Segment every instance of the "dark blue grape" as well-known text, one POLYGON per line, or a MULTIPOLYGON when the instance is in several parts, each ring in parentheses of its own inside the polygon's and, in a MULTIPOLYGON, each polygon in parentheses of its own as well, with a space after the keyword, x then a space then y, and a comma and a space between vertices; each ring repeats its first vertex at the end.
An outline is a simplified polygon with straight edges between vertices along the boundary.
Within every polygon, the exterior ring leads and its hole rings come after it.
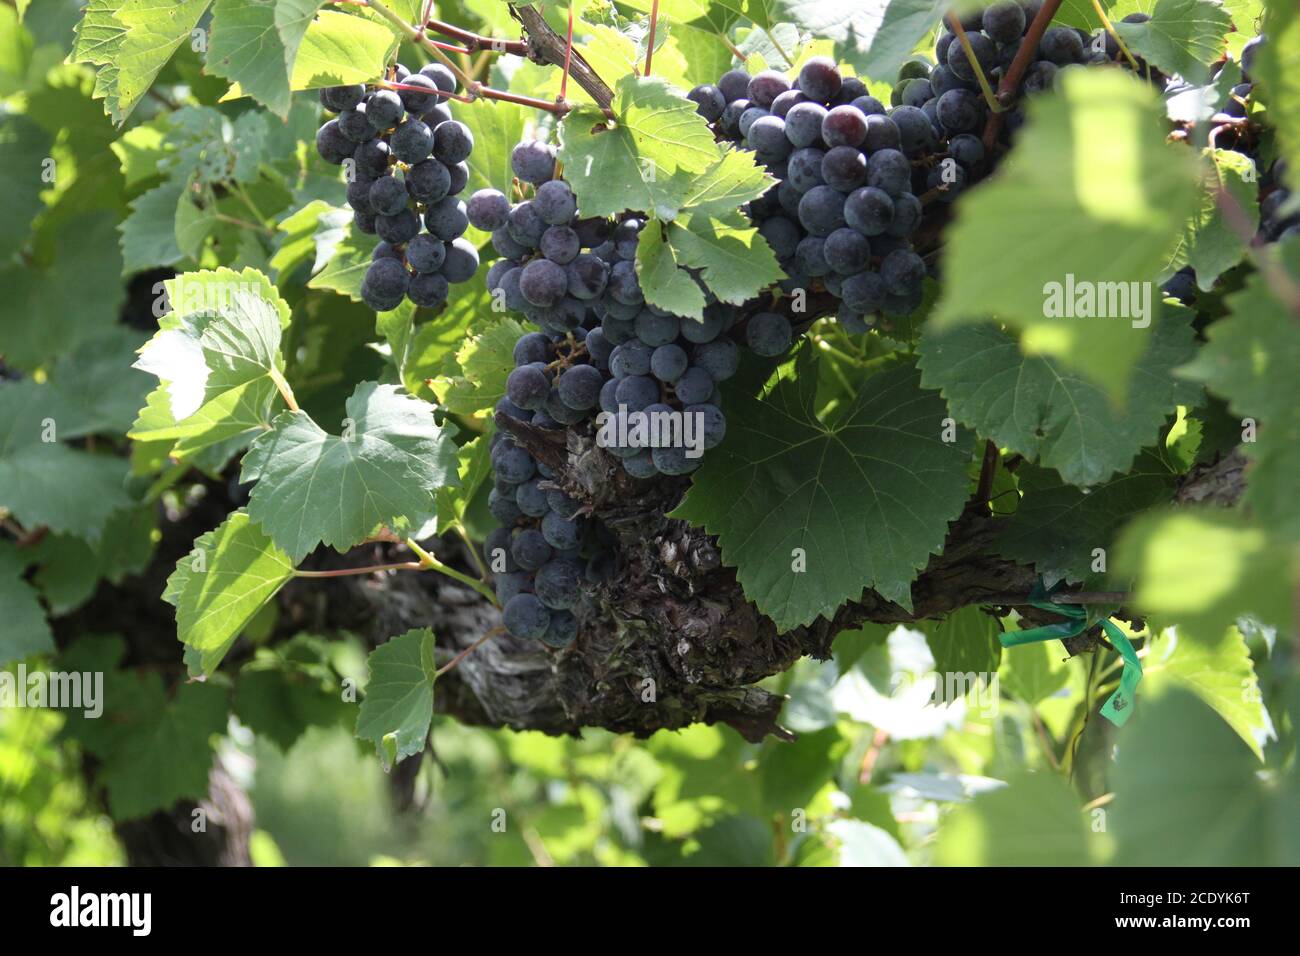
POLYGON ((441 269, 446 257, 446 248, 444 242, 427 234, 421 234, 414 237, 408 244, 406 248, 406 261, 417 273, 435 273, 441 269))
POLYGON ((792 331, 789 321, 779 313, 761 312, 750 317, 746 326, 746 341, 752 351, 761 356, 772 357, 784 353, 790 346, 792 339, 792 331))
POLYGON ((871 154, 867 166, 867 179, 868 185, 882 190, 892 196, 898 196, 910 189, 911 179, 911 166, 906 156, 896 150, 887 149, 871 154))
POLYGON ((874 272, 865 271, 844 278, 841 289, 841 296, 845 305, 854 311, 861 314, 871 313, 880 309, 884 302, 886 291, 881 276, 874 272))
POLYGON ((468 158, 473 148, 473 137, 469 127, 455 120, 439 124, 434 130, 433 155, 446 165, 460 163, 468 158))
POLYGON ((647 375, 650 370, 650 361, 653 350, 638 339, 632 339, 616 346, 610 355, 609 364, 611 374, 620 379, 630 377, 647 375))
POLYGON ((541 333, 531 332, 524 335, 517 341, 513 351, 513 358, 516 368, 534 363, 544 363, 549 359, 550 345, 549 339, 541 333))
POLYGON ((716 387, 712 376, 703 368, 692 364, 674 385, 674 394, 684 403, 690 404, 706 401, 716 387))
POLYGON ((539 249, 546 258, 560 265, 567 265, 579 254, 581 243, 576 231, 567 226, 550 226, 543 234, 539 243, 539 249))
POLYGON ((828 185, 822 185, 811 188, 801 199, 799 209, 800 224, 812 235, 825 236, 845 224, 844 213, 844 195, 828 185))
POLYGON ((644 299, 636 273, 634 263, 630 261, 620 261, 614 265, 611 270, 607 289, 610 296, 616 301, 625 305, 635 305, 641 303, 644 299))
POLYGON ((646 375, 633 375, 620 379, 615 393, 615 397, 618 404, 627 408, 632 411, 641 411, 650 405, 658 402, 660 395, 659 386, 654 379, 646 375))
POLYGON ((956 89, 944 93, 938 100, 935 108, 939 122, 949 134, 968 133, 981 125, 984 118, 984 103, 980 96, 968 90, 956 89))
POLYGON ((582 528, 582 518, 567 518, 553 511, 542 518, 541 533, 546 541, 554 548, 560 550, 565 550, 576 547, 580 544, 582 528))
POLYGON ((808 102, 808 97, 799 90, 792 89, 778 95, 771 104, 770 111, 773 115, 784 119, 792 107, 800 103, 808 102))
POLYGON ((583 569, 575 562, 561 558, 554 558, 537 571, 534 584, 536 595, 547 607, 556 610, 566 610, 574 606, 579 597, 579 586, 583 576, 583 569))
POLYGON ((651 371, 655 378, 662 382, 671 384, 681 377, 688 365, 688 358, 686 352, 679 346, 673 343, 669 343, 660 346, 654 350, 651 359, 651 371))
POLYGON ((561 180, 552 180, 539 186, 532 202, 542 220, 551 225, 568 225, 576 213, 576 199, 569 185, 561 180))
POLYGON ((720 338, 714 341, 697 346, 694 351, 693 362, 707 372, 714 382, 724 381, 734 375, 739 366, 739 355, 735 343, 728 338, 720 338))
POLYGON ((510 201, 501 191, 491 188, 479 189, 472 194, 466 204, 466 212, 470 223, 477 229, 492 232, 505 226, 510 212, 510 201))
POLYGON ((591 300, 597 298, 604 291, 608 278, 608 267, 596 256, 583 252, 565 266, 568 293, 581 300, 591 300))
POLYGON ((403 208, 398 214, 390 216, 381 214, 377 216, 375 221, 377 234, 383 239, 395 245, 405 244, 419 232, 420 226, 419 218, 414 211, 409 208, 403 208))
POLYGON ((317 152, 323 160, 334 165, 341 165, 348 157, 352 155, 357 147, 341 130, 337 120, 330 120, 318 129, 316 140, 317 152))
MULTIPOLYGON (((996 47, 992 40, 980 33, 968 33, 967 37, 980 69, 987 77, 997 65, 998 59, 996 47)), ((946 52, 946 64, 960 79, 971 81, 976 79, 976 75, 963 45, 959 42, 951 42, 946 52)))
POLYGON ((845 275, 851 275, 866 268, 870 262, 871 246, 862 233, 853 228, 841 228, 826 237, 824 248, 825 260, 832 270, 845 275))
POLYGON ((1048 27, 1043 36, 1038 49, 1041 58, 1050 61, 1059 67, 1084 62, 1083 40, 1073 28, 1059 27, 1048 27))
POLYGON ((893 220, 886 231, 889 236, 903 238, 912 234, 920 223, 923 212, 923 205, 916 196, 909 192, 901 195, 893 201, 893 220))
POLYGON ((693 88, 687 95, 688 99, 697 104, 697 112, 711 123, 717 120, 721 115, 727 104, 725 97, 719 88, 709 84, 703 84, 693 88))
POLYGON ((719 407, 711 403, 689 404, 683 410, 685 414, 699 416, 697 428, 703 433, 703 445, 706 450, 716 447, 725 438, 726 428, 726 419, 719 407))
POLYGON ((746 94, 748 99, 760 107, 768 108, 776 96, 790 88, 790 81, 781 73, 774 70, 765 70, 756 75, 749 81, 746 94))
POLYGON ((410 167, 406 174, 406 188, 411 198, 418 202, 426 204, 438 202, 449 194, 451 182, 449 173, 446 167, 435 159, 428 159, 410 167))
POLYGON ((811 99, 822 102, 830 102, 840 91, 843 81, 834 61, 828 57, 817 56, 809 59, 803 64, 797 80, 798 88, 811 99))
POLYGON ((357 84, 353 85, 321 88, 319 92, 320 103, 328 110, 337 113, 356 108, 361 102, 365 94, 365 85, 357 84))
POLYGON ((503 610, 503 619, 506 629, 512 636, 522 639, 540 640, 544 638, 551 623, 551 614, 535 595, 527 593, 520 593, 507 602, 503 610))
POLYGON ((915 253, 906 249, 898 249, 885 256, 880 266, 880 275, 887 292, 894 295, 908 295, 919 289, 926 274, 925 262, 915 253))
POLYGON ((539 484, 542 479, 534 478, 517 486, 516 491, 516 504, 524 515, 532 517, 541 517, 547 513, 549 508, 545 491, 540 488, 539 484))
POLYGON ((923 152, 934 143, 934 131, 930 120, 923 110, 906 106, 901 106, 894 109, 890 116, 899 132, 901 151, 908 156, 916 156, 923 152))
POLYGON ((819 149, 809 147, 795 151, 790 157, 787 171, 788 181, 799 194, 805 193, 815 186, 824 184, 821 167, 825 152, 819 149))
POLYGON ((547 226, 531 202, 526 201, 515 205, 508 216, 507 229, 509 235, 519 243, 531 249, 536 247, 547 226))
POLYGON ((555 153, 554 148, 538 140, 532 140, 515 145, 511 155, 512 169, 516 177, 525 182, 539 184, 549 181, 553 178, 555 169, 555 153))
POLYGON ((568 277, 563 267, 546 259, 542 258, 533 260, 524 266, 520 279, 520 291, 526 300, 533 305, 545 308, 556 305, 564 298, 568 288, 568 277))
POLYGON ((733 69, 724 74, 718 81, 718 88, 728 102, 746 97, 751 77, 747 72, 741 69, 733 69))
POLYGON ((862 184, 866 179, 867 158, 857 147, 847 146, 836 146, 827 151, 823 159, 821 173, 825 184, 843 193, 849 193, 862 184))
POLYGON ((842 146, 858 147, 864 142, 867 130, 866 115, 853 106, 836 106, 829 111, 823 119, 821 133, 822 139, 829 147, 842 146))
POLYGON ((561 401, 572 409, 583 411, 595 407, 598 402, 601 388, 604 383, 604 377, 598 369, 591 365, 576 365, 563 372, 560 376, 557 386, 561 401))
POLYGON ((397 92, 390 90, 376 90, 369 98, 367 102, 367 114, 370 121, 377 130, 386 130, 396 126, 405 112, 405 108, 397 92))
POLYGON ((824 252, 825 238, 816 236, 806 236, 798 244, 794 258, 795 265, 799 272, 810 277, 823 277, 830 271, 830 267, 826 260, 824 252))
POLYGON ((480 263, 478 251, 466 238, 459 237, 446 244, 446 255, 441 274, 448 282, 461 283, 469 281, 477 271, 480 263))
POLYGON ((760 223, 758 231, 767 241, 778 259, 784 259, 793 254, 801 235, 800 229, 795 223, 783 216, 775 216, 760 223))
POLYGON ((983 11, 982 24, 982 31, 996 42, 1002 44, 1017 44, 1024 31, 1027 23, 1024 9, 1017 3, 1012 0, 1003 0, 992 4, 983 11))

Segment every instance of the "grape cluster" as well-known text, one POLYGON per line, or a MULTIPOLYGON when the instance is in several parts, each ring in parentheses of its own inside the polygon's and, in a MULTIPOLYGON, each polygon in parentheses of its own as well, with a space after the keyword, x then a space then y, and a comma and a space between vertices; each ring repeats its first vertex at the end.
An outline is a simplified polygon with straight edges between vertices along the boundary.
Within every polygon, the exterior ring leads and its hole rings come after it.
POLYGON ((747 147, 779 182, 763 196, 748 205, 747 212, 776 255, 786 274, 784 289, 810 288, 815 281, 842 302, 837 319, 851 332, 865 332, 878 311, 906 316, 919 305, 927 266, 908 241, 922 219, 923 206, 916 194, 917 176, 913 164, 929 145, 929 123, 918 131, 908 115, 886 109, 855 77, 844 77, 828 57, 808 59, 793 82, 779 71, 767 70, 752 76, 740 69, 730 70, 715 84, 699 85, 688 94, 719 138, 747 147))
POLYGON ((457 198, 468 182, 467 160, 474 146, 470 128, 452 119, 444 94, 455 92, 457 80, 448 68, 435 62, 413 74, 398 63, 391 84, 342 86, 322 89, 319 96, 325 109, 338 115, 321 126, 316 139, 318 152, 329 163, 346 166, 348 182, 347 201, 354 211, 354 226, 361 232, 380 236, 361 287, 362 300, 375 311, 390 311, 406 299, 418 306, 437 307, 447 300, 450 283, 468 282, 479 266, 478 250, 462 236, 468 224, 465 203, 457 198))
MULTIPOLYGON (((522 314, 542 330, 524 334, 515 345, 513 368, 496 412, 547 430, 596 426, 596 439, 633 478, 688 474, 700 464, 702 453, 721 442, 726 428, 718 385, 737 371, 740 355, 734 308, 712 301, 699 321, 647 304, 636 273, 635 256, 644 220, 631 214, 614 219, 579 217, 573 190, 556 172, 555 150, 541 141, 527 141, 512 150, 512 168, 524 198, 514 203, 498 189, 479 190, 465 205, 470 224, 489 233, 500 257, 487 272, 487 286, 498 306, 522 314), (665 422, 658 434, 636 423, 665 422)), ((498 557, 496 585, 510 633, 561 647, 573 637, 572 605, 583 582, 600 581, 610 561, 606 529, 577 515, 578 505, 552 480, 555 475, 508 435, 497 434, 492 448, 495 483, 488 505, 502 526, 488 540, 489 561, 498 557)), ((775 313, 757 313, 744 322, 743 341, 760 355, 777 356, 790 347, 794 333, 787 318, 775 313)))

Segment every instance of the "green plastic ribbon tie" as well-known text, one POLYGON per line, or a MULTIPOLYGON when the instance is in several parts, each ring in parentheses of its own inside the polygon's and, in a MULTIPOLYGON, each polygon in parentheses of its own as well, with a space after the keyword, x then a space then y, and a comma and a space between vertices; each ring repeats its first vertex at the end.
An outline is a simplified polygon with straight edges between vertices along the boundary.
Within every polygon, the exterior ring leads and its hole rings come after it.
MULTIPOLYGON (((998 639, 1004 648, 1057 639, 1064 640, 1080 635, 1088 626, 1088 613, 1083 607, 1057 604, 1048 600, 1050 594, 1039 580, 1031 593, 1029 603, 1033 607, 1058 614, 1067 620, 1058 623, 1000 634, 998 639)), ((1137 687, 1143 676, 1142 665, 1132 644, 1122 630, 1110 618, 1098 622, 1124 662, 1119 685, 1100 709, 1101 715, 1117 726, 1123 726, 1131 715, 1137 687)))

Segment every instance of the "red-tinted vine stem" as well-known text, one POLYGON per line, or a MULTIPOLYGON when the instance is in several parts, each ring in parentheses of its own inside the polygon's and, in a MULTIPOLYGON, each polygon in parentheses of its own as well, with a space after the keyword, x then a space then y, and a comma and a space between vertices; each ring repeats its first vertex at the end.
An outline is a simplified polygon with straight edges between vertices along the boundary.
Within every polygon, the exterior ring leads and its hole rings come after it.
MULTIPOLYGON (((1008 109, 1014 102, 1017 91, 1050 22, 1060 7, 1063 0, 1046 0, 1022 38, 1021 45, 1001 81, 998 88, 997 97, 999 104, 1008 109)), ((990 115, 985 127, 982 138, 986 151, 991 152, 1003 123, 1003 112, 993 111, 990 115)))
POLYGON ((562 102, 567 100, 567 87, 570 73, 573 42, 574 22, 572 0, 568 5, 568 17, 566 41, 562 78, 559 99, 562 102))
POLYGON ((652 0, 652 5, 648 38, 646 59, 644 71, 644 76, 649 76, 651 73, 659 6, 659 0, 652 0))
POLYGON ((522 56, 528 56, 528 43, 523 40, 504 40, 474 33, 436 19, 427 19, 425 23, 426 28, 463 44, 472 52, 484 51, 522 56))

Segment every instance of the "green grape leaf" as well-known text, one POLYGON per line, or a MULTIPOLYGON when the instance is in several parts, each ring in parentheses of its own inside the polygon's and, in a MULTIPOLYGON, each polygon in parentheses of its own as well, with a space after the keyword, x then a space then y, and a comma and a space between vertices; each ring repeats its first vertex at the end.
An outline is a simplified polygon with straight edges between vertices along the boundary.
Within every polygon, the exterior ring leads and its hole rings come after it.
POLYGON ((63 444, 38 442, 0 453, 0 508, 8 511, 26 528, 45 526, 55 533, 75 533, 96 542, 112 513, 133 504, 123 488, 129 468, 124 460, 69 447, 63 444))
POLYGON ((704 293, 688 272, 681 268, 674 250, 664 239, 665 227, 656 220, 650 220, 640 232, 636 253, 636 268, 640 286, 648 303, 666 310, 676 315, 702 319, 705 305, 704 293))
POLYGON ((460 480, 458 485, 439 488, 436 494, 437 512, 437 525, 440 530, 464 521, 466 512, 475 495, 492 474, 490 434, 483 434, 461 446, 457 454, 457 469, 460 480))
POLYGON ((14 543, 0 539, 0 606, 5 609, 0 618, 0 667, 13 661, 22 660, 32 655, 53 652, 55 648, 51 631, 36 591, 23 578, 25 562, 14 543))
POLYGON ((276 29, 284 51, 285 77, 292 77, 301 43, 319 11, 328 0, 276 0, 274 17, 276 29))
POLYGON ((1216 0, 1156 0, 1148 21, 1137 23, 1115 22, 1114 28, 1132 53, 1169 74, 1179 74, 1190 83, 1207 83, 1210 78, 1210 64, 1222 56, 1224 39, 1232 25, 1231 17, 1216 0))
POLYGON ((1260 866, 1300 864, 1300 843, 1295 832, 1295 808, 1300 802, 1300 782, 1294 768, 1276 771, 1276 779, 1267 782, 1258 778, 1259 762, 1231 728, 1201 701, 1185 690, 1171 690, 1141 709, 1121 733, 1111 784, 1118 798, 1110 815, 1110 829, 1119 843, 1118 864, 1129 866, 1260 866))
POLYGON ((362 382, 347 401, 344 435, 336 437, 325 432, 304 412, 285 411, 274 420, 272 429, 255 438, 244 460, 241 481, 256 481, 247 509, 296 563, 321 542, 341 551, 360 543, 382 525, 395 529, 417 529, 434 514, 434 492, 443 485, 459 483, 451 427, 436 425, 432 406, 389 385, 362 382))
POLYGON ((280 279, 289 275, 304 262, 311 261, 310 273, 314 275, 329 263, 347 233, 352 217, 351 211, 333 206, 321 199, 316 199, 284 218, 277 224, 277 231, 284 233, 278 249, 270 259, 270 264, 280 279))
MULTIPOLYGON (((179 685, 170 699, 163 691, 161 677, 155 673, 136 672, 118 682, 117 690, 129 695, 125 708, 108 710, 108 720, 118 723, 97 777, 107 789, 109 810, 115 819, 130 820, 169 807, 181 799, 199 800, 207 795, 213 754, 212 737, 225 733, 228 717, 227 690, 213 684, 192 682, 179 685)), ((119 701, 125 698, 115 695, 109 699, 119 701)))
POLYGON ((51 152, 52 140, 45 130, 21 113, 0 113, 0 220, 10 225, 0 233, 0 262, 8 261, 25 243, 31 224, 43 207, 41 192, 45 185, 43 178, 51 152))
POLYGON ((1034 566, 1049 587, 1061 580, 1080 582, 1091 575, 1095 549, 1109 549, 1117 533, 1131 518, 1171 499, 1177 478, 1166 463, 1150 451, 1142 452, 1127 470, 1085 491, 1063 481, 1056 472, 1026 464, 1015 473, 1023 496, 1014 514, 1006 521, 994 545, 997 551, 1010 559, 1034 566))
MULTIPOLYGON (((290 89, 295 90, 316 89, 329 86, 371 82, 382 76, 385 66, 397 51, 398 39, 383 23, 333 10, 321 10, 316 12, 299 39, 290 76, 290 89)), ((301 25, 299 9, 286 10, 281 35, 286 58, 291 54, 288 42, 301 25)), ((236 82, 222 100, 239 98, 247 92, 236 82)), ((301 1, 278 0, 294 8, 301 8, 301 1)), ((278 27, 282 18, 277 14, 278 27)))
POLYGON ((683 208, 695 215, 725 217, 736 212, 744 204, 763 195, 777 182, 760 166, 756 164, 753 153, 736 149, 724 149, 721 159, 695 180, 683 203, 683 208))
POLYGON ((1058 773, 1018 773, 1006 785, 977 795, 969 804, 955 808, 942 820, 935 849, 935 862, 943 866, 1081 866, 1090 864, 1087 827, 1077 799, 1064 779, 1058 773))
POLYGON ((1042 641, 1010 648, 1003 654, 999 671, 1000 687, 1012 697, 1034 706, 1054 695, 1068 684, 1070 676, 1069 668, 1062 655, 1060 645, 1050 641, 1042 641))
POLYGON ((943 619, 922 621, 920 625, 935 661, 934 672, 944 679, 936 684, 936 703, 947 703, 973 688, 977 679, 989 680, 998 670, 1002 655, 1002 649, 998 637, 1001 627, 997 619, 974 605, 953 612, 943 619))
POLYGON ((780 14, 814 35, 833 40, 835 59, 847 62, 860 75, 884 82, 895 82, 902 64, 942 19, 951 4, 950 0, 891 0, 870 4, 843 3, 838 0, 778 0, 776 6, 780 14))
POLYGON ((1225 149, 1206 149, 1201 188, 1197 207, 1186 224, 1183 235, 1171 252, 1164 273, 1170 276, 1186 265, 1195 268, 1197 282, 1203 291, 1210 291, 1218 277, 1241 261, 1247 249, 1247 243, 1235 228, 1225 220, 1219 201, 1220 191, 1226 191, 1239 206, 1252 235, 1258 226, 1257 181, 1254 161, 1241 153, 1225 149))
POLYGON ((628 209, 643 210, 669 222, 692 190, 695 178, 716 164, 722 155, 704 118, 696 112, 695 104, 661 78, 626 76, 618 81, 612 108, 615 123, 610 129, 602 113, 593 107, 579 107, 566 116, 561 125, 560 160, 564 163, 565 175, 577 197, 581 216, 610 216, 628 209))
MULTIPOLYGON (((1253 463, 1244 498, 1266 528, 1293 541, 1300 540, 1300 508, 1295 491, 1295 477, 1300 469, 1300 338, 1295 333, 1296 318, 1276 296, 1266 277, 1257 271, 1247 279, 1245 287, 1225 299, 1230 315, 1211 324, 1206 331, 1208 342, 1182 371, 1226 399, 1233 414, 1253 419, 1259 430, 1241 445, 1253 463)), ((1300 238, 1259 250, 1290 276, 1300 275, 1300 238)))
MULTIPOLYGON (((1259 52, 1257 64, 1252 75, 1266 94, 1269 121, 1274 127, 1277 141, 1288 162, 1287 180, 1292 189, 1300 189, 1300 12, 1293 3, 1269 3, 1265 9, 1262 33, 1267 35, 1268 41, 1259 52)), ((1253 32, 1246 26, 1247 34, 1253 32)))
POLYGON ((72 59, 98 65, 94 96, 105 99, 105 109, 117 125, 123 123, 146 93, 159 72, 182 42, 189 39, 211 0, 183 0, 162 4, 154 0, 90 0, 79 25, 72 59))
POLYGON ((1173 377, 1173 370, 1195 355, 1194 333, 1185 312, 1162 311, 1143 354, 1128 374, 1124 409, 1116 409, 1099 384, 1050 357, 1025 357, 1015 339, 992 324, 960 328, 944 334, 925 334, 920 341, 920 362, 924 386, 942 391, 955 418, 1001 445, 1061 474, 1066 481, 1081 486, 1094 485, 1127 468, 1142 447, 1153 445, 1166 419, 1178 405, 1197 405, 1200 391, 1173 377))
POLYGON ((785 276, 769 245, 737 210, 724 216, 707 216, 695 213, 680 218, 669 226, 667 237, 681 265, 700 270, 701 281, 721 301, 737 305, 746 302, 763 289, 785 276))
POLYGON ((199 536, 189 554, 180 559, 169 579, 162 598, 175 606, 179 640, 199 654, 202 673, 211 675, 252 618, 293 576, 294 563, 243 510, 232 513, 217 529, 199 536))
POLYGON ((1027 106, 1029 121, 1018 134, 1016 148, 993 176, 960 200, 956 222, 948 232, 944 286, 932 320, 942 325, 979 321, 991 315, 1021 328, 1026 352, 1048 354, 1098 383, 1117 404, 1124 398, 1133 366, 1146 348, 1153 312, 1161 297, 1151 286, 1193 208, 1199 165, 1185 147, 1165 143, 1162 105, 1150 89, 1119 69, 1063 72, 1057 93, 1031 98, 1027 106))
POLYGON ((451 105, 453 117, 470 129, 474 143, 474 150, 466 161, 469 171, 469 180, 462 193, 467 197, 479 189, 494 188, 510 196, 512 191, 514 175, 511 163, 512 148, 523 139, 526 122, 528 118, 526 108, 504 101, 482 100, 467 104, 453 101, 451 105))
POLYGON ((98 581, 107 580, 114 584, 145 569, 154 551, 153 537, 157 529, 157 517, 151 507, 138 507, 114 512, 96 543, 71 535, 47 535, 31 548, 32 559, 39 566, 33 578, 53 615, 62 615, 74 610, 92 597, 98 581))
POLYGON ((172 179, 162 183, 142 194, 130 203, 130 213, 120 224, 124 276, 161 266, 169 266, 178 262, 184 255, 178 244, 177 229, 178 205, 187 201, 185 188, 182 182, 172 179))
POLYGON ((189 195, 183 194, 178 201, 174 216, 174 236, 177 249, 183 257, 193 260, 199 260, 206 239, 218 224, 216 204, 200 205, 193 201, 189 195))
POLYGON ((143 347, 135 367, 159 377, 158 390, 170 398, 170 416, 160 414, 162 403, 155 398, 148 403, 128 435, 140 441, 177 440, 176 454, 187 455, 270 426, 271 409, 282 379, 283 361, 279 349, 283 324, 288 320, 288 308, 264 274, 250 268, 240 272, 224 269, 185 274, 164 284, 173 310, 160 320, 161 330, 143 347))
POLYGON ((248 3, 243 0, 213 0, 211 23, 211 40, 206 59, 205 71, 239 84, 241 89, 281 117, 287 117, 291 101, 290 84, 290 70, 292 65, 277 27, 278 3, 248 3))
POLYGON ((477 334, 468 338, 456 353, 454 363, 448 363, 458 374, 441 375, 433 379, 431 386, 441 405, 455 414, 476 414, 491 409, 505 393, 505 380, 514 367, 513 346, 528 329, 515 318, 504 317, 477 334))
POLYGON ((392 638, 371 652, 367 661, 371 676, 357 717, 356 736, 374 743, 387 768, 404 758, 420 753, 424 748, 432 718, 434 686, 433 650, 435 639, 431 629, 421 627, 392 638))
POLYGON ((308 288, 331 290, 347 296, 355 301, 361 302, 360 290, 365 274, 371 263, 373 251, 378 242, 377 237, 358 232, 353 226, 349 224, 341 241, 337 244, 327 265, 308 282, 308 288))
POLYGON ((1194 511, 1149 513, 1135 520, 1125 529, 1116 545, 1112 568, 1119 575, 1136 579, 1133 605, 1178 625, 1182 636, 1207 645, 1215 642, 1244 614, 1280 628, 1290 628, 1294 616, 1289 599, 1300 573, 1287 547, 1234 511, 1199 509, 1194 511))
POLYGON ((918 373, 909 367, 873 375, 832 427, 818 419, 814 411, 816 372, 811 348, 799 353, 793 381, 786 373, 762 400, 738 394, 727 404, 728 438, 706 456, 683 503, 672 514, 717 534, 725 562, 734 566, 746 596, 783 631, 810 623, 871 588, 905 607, 911 607, 910 583, 932 554, 941 549, 949 522, 959 515, 969 490, 965 467, 971 439, 967 433, 945 434, 946 409, 939 395, 921 389, 918 373))
POLYGON ((1177 628, 1166 629, 1148 646, 1150 650, 1144 661, 1144 694, 1159 694, 1166 684, 1180 686, 1192 692, 1217 713, 1238 733, 1260 760, 1264 759, 1263 746, 1277 735, 1269 716, 1245 639, 1236 627, 1230 627, 1210 640, 1179 635, 1177 628))

